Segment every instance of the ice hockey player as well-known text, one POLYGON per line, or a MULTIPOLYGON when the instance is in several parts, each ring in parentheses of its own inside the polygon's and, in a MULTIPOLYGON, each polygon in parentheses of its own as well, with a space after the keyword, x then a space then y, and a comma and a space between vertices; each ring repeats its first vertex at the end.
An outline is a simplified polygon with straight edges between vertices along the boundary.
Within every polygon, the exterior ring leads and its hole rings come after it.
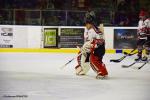
POLYGON ((139 14, 140 21, 139 19, 137 34, 138 38, 137 42, 138 54, 137 53, 138 58, 134 60, 139 61, 137 60, 147 61, 148 57, 149 59, 150 53, 150 18, 148 18, 148 13, 146 11, 142 10, 141 10, 139 14), (145 49, 145 54, 143 58, 142 57, 142 50, 145 49))
POLYGON ((84 36, 86 40, 86 41, 82 47, 80 53, 81 51, 82 55, 78 57, 78 64, 75 68, 76 70, 76 74, 79 75, 85 75, 89 70, 91 66, 92 68, 97 74, 96 78, 99 79, 99 78, 103 78, 108 75, 107 69, 106 69, 105 65, 102 60, 105 53, 105 43, 103 35, 103 33, 98 30, 99 29, 94 26, 96 25, 94 25, 90 22, 86 22, 86 27, 87 31, 86 31, 84 36))

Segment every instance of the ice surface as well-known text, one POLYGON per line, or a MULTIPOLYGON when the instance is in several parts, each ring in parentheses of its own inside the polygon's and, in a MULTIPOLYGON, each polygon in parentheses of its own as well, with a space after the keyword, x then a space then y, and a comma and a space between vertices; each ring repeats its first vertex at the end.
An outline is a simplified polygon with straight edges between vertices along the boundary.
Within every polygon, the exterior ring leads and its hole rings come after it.
MULTIPOLYGON (((110 63, 109 60, 112 59, 117 59, 124 55, 120 54, 106 54, 103 60, 107 67, 109 74, 108 79, 104 80, 99 80, 95 79, 96 73, 91 70, 89 72, 86 76, 76 76, 75 73, 74 68, 77 63, 75 60, 72 62, 62 70, 59 68, 63 65, 69 60, 76 56, 76 54, 67 54, 59 53, 61 54, 51 53, 0 53, 0 100, 150 100, 150 64, 145 65, 141 70, 137 70, 133 68, 121 68, 121 64, 131 64, 134 60, 135 56, 128 57, 120 63, 110 63)), ((139 63, 132 67, 136 67, 140 65, 139 63)))

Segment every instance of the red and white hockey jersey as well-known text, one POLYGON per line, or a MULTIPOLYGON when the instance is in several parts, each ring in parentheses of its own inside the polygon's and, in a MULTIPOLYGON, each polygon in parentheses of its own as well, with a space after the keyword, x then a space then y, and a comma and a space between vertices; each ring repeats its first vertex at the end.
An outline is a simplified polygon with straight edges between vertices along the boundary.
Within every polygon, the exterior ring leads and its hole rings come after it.
POLYGON ((138 32, 137 35, 138 33, 138 38, 141 39, 147 39, 147 36, 150 36, 150 18, 145 19, 147 20, 139 20, 138 27, 138 32))
POLYGON ((88 30, 89 29, 85 29, 84 36, 85 42, 88 41, 99 40, 97 39, 103 40, 104 38, 104 37, 103 33, 102 33, 97 29, 93 26, 94 27, 88 30))

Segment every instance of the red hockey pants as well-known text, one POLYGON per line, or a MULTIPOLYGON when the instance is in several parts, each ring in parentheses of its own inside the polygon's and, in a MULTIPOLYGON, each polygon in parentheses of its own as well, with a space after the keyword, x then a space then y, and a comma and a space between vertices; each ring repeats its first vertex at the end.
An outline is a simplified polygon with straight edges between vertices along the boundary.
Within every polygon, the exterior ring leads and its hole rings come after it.
POLYGON ((96 56, 92 53, 91 52, 90 59, 90 63, 93 70, 97 72, 96 73, 99 75, 103 75, 102 76, 108 75, 108 73, 104 63, 102 62, 102 58, 101 60, 98 56, 96 56))

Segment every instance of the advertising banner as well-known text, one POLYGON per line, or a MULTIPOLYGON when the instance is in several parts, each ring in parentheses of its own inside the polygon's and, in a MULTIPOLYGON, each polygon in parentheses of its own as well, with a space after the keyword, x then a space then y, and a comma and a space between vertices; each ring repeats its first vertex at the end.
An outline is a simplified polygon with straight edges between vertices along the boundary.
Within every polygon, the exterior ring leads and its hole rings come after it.
POLYGON ((76 48, 78 46, 82 46, 84 42, 84 28, 61 28, 61 32, 60 41, 59 40, 60 44, 60 47, 63 48, 76 48))
POLYGON ((0 48, 13 48, 13 28, 7 27, 0 27, 0 48))
POLYGON ((56 28, 44 28, 44 48, 46 48, 57 47, 58 45, 57 41, 58 33, 58 29, 56 28))
POLYGON ((136 47, 137 32, 137 30, 135 29, 114 29, 114 49, 132 49, 136 47))

